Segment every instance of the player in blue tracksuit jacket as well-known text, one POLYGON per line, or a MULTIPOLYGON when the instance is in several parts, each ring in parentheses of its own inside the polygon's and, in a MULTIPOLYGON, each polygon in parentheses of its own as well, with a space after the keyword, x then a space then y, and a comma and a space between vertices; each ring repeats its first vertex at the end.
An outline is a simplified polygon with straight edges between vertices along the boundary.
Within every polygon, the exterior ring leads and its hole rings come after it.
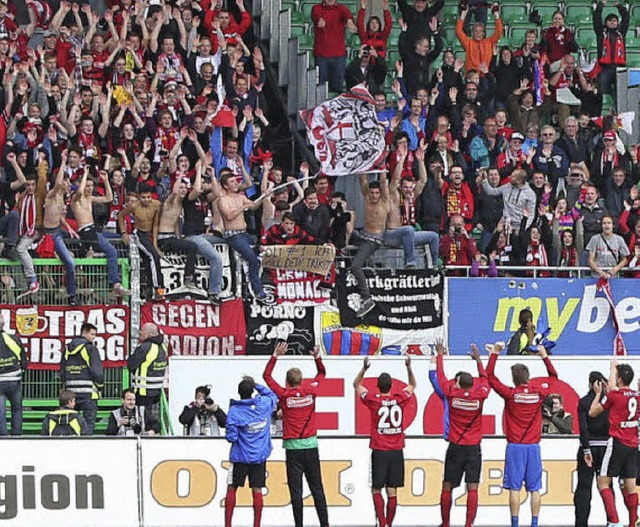
POLYGON ((260 525, 263 505, 262 489, 265 485, 266 473, 266 461, 272 450, 270 429, 271 417, 278 403, 278 399, 274 392, 265 386, 258 384, 250 377, 245 376, 238 386, 239 400, 231 400, 226 425, 226 439, 231 442, 230 459, 232 463, 228 476, 228 487, 225 504, 225 527, 231 527, 231 521, 236 502, 236 492, 238 487, 243 487, 248 476, 253 495, 254 525, 260 525), (254 389, 259 394, 253 397, 254 389))
POLYGON ((440 399, 443 403, 444 412, 443 417, 443 438, 448 441, 449 431, 449 411, 448 404, 446 404, 445 399, 444 393, 441 388, 438 381, 437 377, 436 366, 436 356, 433 356, 430 361, 429 378, 431 384, 436 394, 440 399))

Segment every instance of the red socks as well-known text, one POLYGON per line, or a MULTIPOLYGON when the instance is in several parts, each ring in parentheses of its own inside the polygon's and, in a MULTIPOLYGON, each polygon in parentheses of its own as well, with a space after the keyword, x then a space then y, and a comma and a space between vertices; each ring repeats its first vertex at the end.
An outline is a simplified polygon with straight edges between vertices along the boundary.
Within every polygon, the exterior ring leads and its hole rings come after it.
POLYGON ((233 487, 229 487, 226 494, 225 503, 225 527, 231 527, 231 522, 233 514, 234 509, 236 504, 236 491, 233 487))
POLYGON ((637 510, 638 508, 638 494, 635 492, 629 494, 625 491, 623 491, 624 499, 625 504, 629 512, 629 526, 635 526, 637 522, 638 518, 637 510))
POLYGON ((254 518, 254 522, 253 527, 260 527, 261 523, 261 518, 263 506, 263 496, 261 492, 262 491, 258 491, 253 493, 253 502, 254 518))
POLYGON ((600 493, 604 504, 608 522, 613 523, 618 523, 619 521, 618 516, 615 505, 615 499, 611 488, 600 489, 600 493))
POLYGON ((396 514, 397 502, 397 496, 393 496, 388 498, 386 518, 386 523, 387 527, 391 527, 396 514))
POLYGON ((466 520, 465 527, 472 527, 474 521, 477 513, 478 503, 478 492, 477 488, 472 490, 468 490, 467 497, 466 520))
POLYGON ((442 527, 450 527, 450 512, 452 504, 452 498, 451 491, 443 489, 441 493, 441 502, 440 504, 442 520, 442 527))
POLYGON ((373 499, 376 516, 378 521, 379 527, 386 527, 386 519, 384 507, 384 501, 381 493, 373 493, 373 499))

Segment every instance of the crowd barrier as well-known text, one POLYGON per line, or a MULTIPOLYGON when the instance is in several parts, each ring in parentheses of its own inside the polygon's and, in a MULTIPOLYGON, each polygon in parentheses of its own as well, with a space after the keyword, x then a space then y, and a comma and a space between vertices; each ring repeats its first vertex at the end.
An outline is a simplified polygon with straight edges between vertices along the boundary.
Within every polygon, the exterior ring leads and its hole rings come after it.
MULTIPOLYGON (((144 527, 223 525, 229 445, 223 439, 195 438, 43 439, 7 439, 0 442, 0 521, 7 526, 45 525, 52 527, 95 526, 144 527)), ((331 525, 349 527, 373 525, 375 521, 368 480, 370 458, 367 438, 322 438, 319 447, 331 525)), ((405 451, 406 482, 398 495, 397 526, 435 526, 439 524, 439 500, 446 444, 440 437, 412 437, 407 439, 405 451)), ((575 458, 578 442, 576 437, 542 439, 543 471, 541 525, 564 526, 573 524, 573 490, 575 486, 575 458)), ((501 487, 505 444, 504 438, 494 437, 483 440, 483 466, 476 526, 503 526, 509 524, 508 495, 501 487)), ((273 453, 267 465, 268 476, 264 493, 263 527, 285 527, 293 524, 287 487, 284 454, 280 440, 275 440, 273 453)), ((234 523, 236 527, 252 526, 253 513, 249 488, 238 491, 234 523)), ((464 525, 466 496, 463 488, 458 488, 453 495, 452 526, 464 525)), ((305 487, 305 526, 317 526, 318 522, 309 492, 305 487)), ((595 524, 604 524, 604 513, 598 493, 594 490, 591 517, 595 524)), ((530 518, 526 502, 521 515, 521 523, 526 526, 530 518)))

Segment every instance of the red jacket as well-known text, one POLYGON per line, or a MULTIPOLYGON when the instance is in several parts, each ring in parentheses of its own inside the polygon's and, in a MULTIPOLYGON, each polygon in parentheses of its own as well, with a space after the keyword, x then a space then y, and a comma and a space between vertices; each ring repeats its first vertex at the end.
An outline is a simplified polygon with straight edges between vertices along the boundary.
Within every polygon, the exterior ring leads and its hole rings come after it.
POLYGON ((283 439, 304 439, 312 437, 317 434, 315 405, 319 384, 324 380, 326 373, 324 366, 320 357, 316 358, 317 376, 310 382, 294 388, 280 386, 271 376, 276 363, 277 357, 273 355, 268 362, 263 376, 266 384, 278 397, 283 416, 283 439))
POLYGON ((569 28, 565 27, 561 28, 549 27, 542 33, 542 51, 546 53, 548 58, 548 62, 552 63, 562 59, 566 54, 577 51, 578 47, 575 41, 574 34, 569 28))
POLYGON ((361 8, 358 13, 357 22, 358 34, 362 43, 370 46, 376 50, 378 56, 385 59, 388 38, 392 27, 392 18, 389 10, 384 10, 384 26, 381 31, 371 32, 366 30, 365 17, 366 9, 361 8))
POLYGON ((451 265, 470 266, 477 251, 474 239, 463 235, 459 235, 453 238, 448 234, 441 237, 439 250, 440 256, 446 265, 451 265))
POLYGON ((321 3, 313 6, 311 15, 314 25, 314 54, 316 57, 329 58, 334 58, 346 56, 345 30, 347 25, 347 20, 353 20, 353 14, 346 6, 338 4, 331 6, 321 3), (322 28, 318 28, 318 22, 320 18, 324 18, 326 25, 322 28))

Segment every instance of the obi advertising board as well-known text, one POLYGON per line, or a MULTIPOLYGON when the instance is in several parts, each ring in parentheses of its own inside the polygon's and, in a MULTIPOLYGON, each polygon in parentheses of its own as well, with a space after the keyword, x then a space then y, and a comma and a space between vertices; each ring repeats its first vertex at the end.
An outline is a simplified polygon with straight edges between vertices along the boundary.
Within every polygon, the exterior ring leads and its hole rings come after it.
MULTIPOLYGON (((452 354, 467 354, 470 342, 482 343, 508 339, 518 328, 518 313, 525 308, 531 309, 539 331, 544 331, 548 326, 552 329, 549 339, 557 341, 557 347, 552 351, 556 355, 612 355, 615 332, 608 302, 602 292, 596 292, 596 279, 512 278, 449 278, 448 283, 448 342, 452 354)), ((612 294, 620 330, 629 354, 640 354, 640 280, 628 278, 611 280, 612 294)))
MULTIPOLYGON (((227 485, 229 444, 222 438, 126 438, 65 438, 7 439, 0 442, 0 522, 9 527, 39 526, 56 527, 82 526, 155 527, 192 527, 205 525, 219 527, 224 526, 224 501, 227 485)), ((370 453, 367 438, 325 438, 319 444, 322 476, 331 524, 337 527, 355 527, 375 524, 369 484, 370 453)), ((399 489, 396 525, 434 527, 440 523, 440 493, 447 442, 437 437, 408 437, 405 446, 405 486, 399 489)), ((543 463, 541 524, 551 526, 573 525, 577 438, 573 437, 543 438, 541 445, 543 463)), ((482 445, 483 465, 478 493, 479 505, 476 525, 496 527, 509 525, 508 493, 501 488, 506 444, 504 438, 485 438, 482 445)), ((266 465, 267 477, 263 491, 264 505, 262 525, 266 527, 287 527, 293 525, 286 475, 285 453, 280 439, 273 440, 273 451, 266 465)), ((250 488, 238 489, 233 526, 248 527, 254 523, 250 488)), ((464 485, 454 490, 451 525, 464 525, 466 497, 464 485)), ((317 526, 318 522, 309 490, 304 486, 304 526, 317 526)), ((599 495, 594 488, 590 525, 605 524, 605 516, 599 495)), ((521 523, 528 526, 530 519, 529 506, 526 502, 521 510, 521 523)), ((618 491, 618 511, 625 511, 618 491)), ((626 521, 626 510, 620 518, 626 521)))

